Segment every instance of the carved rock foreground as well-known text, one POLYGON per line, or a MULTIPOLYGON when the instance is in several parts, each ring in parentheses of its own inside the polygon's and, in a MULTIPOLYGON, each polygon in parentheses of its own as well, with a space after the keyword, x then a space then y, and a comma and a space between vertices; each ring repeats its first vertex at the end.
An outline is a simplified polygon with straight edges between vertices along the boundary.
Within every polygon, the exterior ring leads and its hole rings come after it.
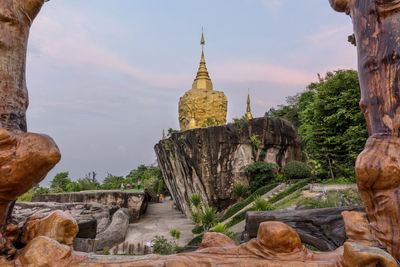
MULTIPOLYGON (((43 232, 44 236, 38 236, 28 244, 14 261, 7 261, 4 257, 0 259, 0 265, 9 267, 22 266, 56 266, 61 267, 72 266, 76 267, 105 266, 139 266, 144 267, 148 266, 173 267, 214 266, 227 265, 248 267, 253 266, 264 266, 285 267, 289 266, 304 267, 316 266, 333 267, 370 267, 374 266, 391 267, 397 266, 395 259, 388 253, 374 246, 376 243, 369 231, 368 223, 365 216, 356 212, 344 212, 346 231, 350 232, 349 241, 345 245, 332 252, 317 252, 308 250, 302 245, 299 235, 290 227, 280 222, 265 222, 260 225, 257 237, 249 242, 238 246, 226 236, 215 233, 208 233, 204 238, 200 249, 194 252, 167 256, 151 255, 137 257, 103 256, 74 252, 71 247, 60 243, 48 236, 52 231, 43 232)), ((48 217, 68 221, 68 215, 57 213, 48 217)), ((48 223, 47 229, 58 226, 51 220, 42 220, 42 223, 48 223)), ((77 227, 72 224, 63 224, 72 228, 77 227)), ((74 231, 64 230, 70 234, 74 231)))

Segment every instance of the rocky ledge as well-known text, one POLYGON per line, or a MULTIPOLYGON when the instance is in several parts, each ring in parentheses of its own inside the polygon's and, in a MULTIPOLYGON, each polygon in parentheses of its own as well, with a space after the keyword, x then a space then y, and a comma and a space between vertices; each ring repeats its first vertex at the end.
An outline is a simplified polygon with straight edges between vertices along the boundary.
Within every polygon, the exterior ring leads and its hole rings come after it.
POLYGON ((188 202, 191 195, 198 192, 209 205, 221 210, 227 208, 233 201, 231 197, 232 185, 236 183, 248 184, 248 178, 242 167, 257 161, 261 155, 264 161, 275 163, 282 167, 289 161, 301 159, 300 139, 294 126, 285 120, 281 119, 258 118, 252 120, 220 126, 201 128, 173 134, 170 138, 161 141, 155 145, 155 150, 164 179, 178 208, 189 216, 188 202), (251 138, 260 142, 259 147, 250 141, 251 138))
POLYGON ((45 202, 68 203, 97 203, 109 206, 118 206, 122 208, 127 208, 128 210, 130 221, 131 222, 137 221, 140 217, 146 210, 148 202, 148 198, 145 193, 126 192, 114 190, 107 191, 87 191, 71 193, 55 194, 46 194, 40 195, 33 197, 32 202, 45 202))

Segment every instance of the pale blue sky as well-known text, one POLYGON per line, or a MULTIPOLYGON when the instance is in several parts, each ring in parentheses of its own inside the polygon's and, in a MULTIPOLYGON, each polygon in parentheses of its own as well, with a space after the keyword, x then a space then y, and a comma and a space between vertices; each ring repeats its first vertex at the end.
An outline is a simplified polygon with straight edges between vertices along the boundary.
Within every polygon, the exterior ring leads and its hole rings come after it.
POLYGON ((248 87, 251 91, 253 116, 262 116, 269 108, 285 102, 285 97, 300 92, 311 82, 317 80, 317 73, 344 68, 356 68, 356 49, 347 42, 347 36, 353 32, 349 17, 332 11, 327 0, 206 0, 202 1, 164 0, 52 0, 43 7, 32 28, 28 52, 27 80, 30 97, 30 106, 28 110, 28 131, 46 133, 53 137, 59 146, 63 156, 62 160, 50 174, 50 178, 59 171, 70 171, 72 178, 84 177, 86 173, 95 170, 101 180, 109 172, 115 175, 125 175, 140 164, 151 164, 156 161, 152 146, 161 139, 162 129, 179 128, 177 105, 180 96, 190 88, 199 64, 201 49, 199 45, 201 30, 204 26, 206 42, 205 52, 207 64, 215 89, 224 91, 228 98, 228 122, 244 113, 248 87))

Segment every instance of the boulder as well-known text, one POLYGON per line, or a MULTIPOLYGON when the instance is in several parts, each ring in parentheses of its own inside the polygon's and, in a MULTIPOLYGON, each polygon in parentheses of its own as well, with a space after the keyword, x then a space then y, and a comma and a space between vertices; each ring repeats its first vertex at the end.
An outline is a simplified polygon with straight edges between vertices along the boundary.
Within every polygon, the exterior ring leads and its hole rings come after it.
POLYGON ((259 226, 262 222, 273 221, 279 221, 285 223, 297 231, 303 243, 311 245, 322 251, 327 251, 334 250, 343 245, 346 239, 346 233, 341 213, 347 211, 364 211, 364 207, 341 207, 339 208, 328 208, 308 210, 279 210, 259 212, 247 212, 246 217, 245 235, 251 238, 256 237, 259 230, 259 226))
POLYGON ((106 230, 101 233, 97 235, 97 243, 98 241, 97 249, 102 250, 106 248, 111 248, 116 244, 124 241, 129 226, 129 222, 128 209, 120 209, 113 215, 111 223, 106 230))
POLYGON ((24 225, 22 230, 21 243, 26 244, 30 241, 39 236, 46 236, 57 241, 62 244, 68 245, 72 245, 74 239, 78 232, 78 226, 76 222, 69 212, 64 212, 58 210, 43 218, 37 216, 33 216, 28 219, 24 225))
POLYGON ((300 139, 294 126, 290 123, 282 119, 257 118, 252 120, 220 126, 196 129, 174 134, 169 138, 160 141, 154 148, 157 156, 158 162, 163 174, 164 180, 170 191, 178 209, 189 216, 189 197, 195 193, 200 194, 203 200, 210 206, 216 207, 220 212, 235 202, 231 195, 233 184, 238 183, 248 184, 248 178, 243 167, 256 161, 261 155, 263 161, 275 163, 282 167, 288 162, 301 159, 300 139), (256 137, 260 142, 258 149, 249 141, 251 137, 256 137))

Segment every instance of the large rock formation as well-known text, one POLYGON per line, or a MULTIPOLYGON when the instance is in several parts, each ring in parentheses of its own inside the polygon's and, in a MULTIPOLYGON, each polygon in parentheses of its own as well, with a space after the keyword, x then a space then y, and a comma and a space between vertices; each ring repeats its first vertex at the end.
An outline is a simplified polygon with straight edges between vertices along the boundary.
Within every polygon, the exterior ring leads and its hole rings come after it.
POLYGON ((127 208, 129 212, 130 223, 131 222, 137 221, 140 217, 146 210, 148 202, 147 198, 145 193, 125 192, 114 190, 115 191, 110 190, 108 191, 87 191, 70 193, 56 194, 48 194, 38 195, 33 197, 32 201, 37 202, 46 202, 69 203, 76 203, 80 202, 85 203, 98 203, 109 206, 118 206, 122 208, 127 208))
POLYGON ((171 138, 160 141, 154 148, 166 183, 178 208, 188 215, 188 201, 191 194, 198 193, 210 205, 222 210, 232 204, 231 192, 233 183, 248 183, 248 178, 242 167, 254 162, 260 155, 264 155, 264 160, 283 166, 289 161, 301 159, 300 139, 293 125, 286 121, 281 119, 258 118, 253 120, 222 126, 195 129, 181 133, 173 134, 171 138), (256 137, 260 142, 259 149, 250 143, 250 137, 256 137))

